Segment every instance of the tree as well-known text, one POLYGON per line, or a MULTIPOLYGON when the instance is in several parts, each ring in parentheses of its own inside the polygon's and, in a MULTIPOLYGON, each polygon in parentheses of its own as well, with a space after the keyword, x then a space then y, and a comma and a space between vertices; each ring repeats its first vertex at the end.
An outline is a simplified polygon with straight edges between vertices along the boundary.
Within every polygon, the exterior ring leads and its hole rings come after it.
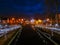
POLYGON ((47 9, 47 13, 48 17, 52 20, 55 20, 55 16, 57 12, 58 5, 58 1, 56 0, 46 0, 46 4, 48 8, 47 9))

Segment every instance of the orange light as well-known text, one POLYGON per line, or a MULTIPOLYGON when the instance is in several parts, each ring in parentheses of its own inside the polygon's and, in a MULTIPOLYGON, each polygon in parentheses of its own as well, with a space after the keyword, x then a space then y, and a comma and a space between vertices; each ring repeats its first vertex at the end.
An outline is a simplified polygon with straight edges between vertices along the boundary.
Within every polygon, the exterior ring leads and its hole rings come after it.
POLYGON ((33 19, 29 22, 34 23, 36 21, 33 19))
POLYGON ((51 19, 47 18, 47 22, 48 21, 51 19))
POLYGON ((12 18, 12 20, 15 20, 15 18, 12 18))
POLYGON ((10 21, 11 25, 13 22, 11 19, 10 21))
POLYGON ((18 19, 19 21, 21 20, 19 19, 18 19))
POLYGON ((23 21, 25 19, 20 19, 23 21))
POLYGON ((9 23, 9 19, 7 19, 7 23, 9 23))
POLYGON ((41 22, 43 21, 39 19, 38 22, 42 23, 41 22))
POLYGON ((18 23, 20 21, 17 20, 16 22, 18 23))
POLYGON ((38 21, 36 21, 36 24, 38 24, 38 21))

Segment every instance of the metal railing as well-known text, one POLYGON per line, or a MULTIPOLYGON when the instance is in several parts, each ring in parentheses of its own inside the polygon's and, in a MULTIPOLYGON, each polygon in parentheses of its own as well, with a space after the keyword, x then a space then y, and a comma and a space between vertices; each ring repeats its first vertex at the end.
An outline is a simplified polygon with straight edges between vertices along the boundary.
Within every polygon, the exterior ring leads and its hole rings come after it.
POLYGON ((46 37, 45 42, 47 40, 53 44, 54 45, 59 45, 59 44, 46 35, 46 34, 39 29, 35 27, 36 31, 40 33, 38 34, 41 34, 45 39, 46 37))

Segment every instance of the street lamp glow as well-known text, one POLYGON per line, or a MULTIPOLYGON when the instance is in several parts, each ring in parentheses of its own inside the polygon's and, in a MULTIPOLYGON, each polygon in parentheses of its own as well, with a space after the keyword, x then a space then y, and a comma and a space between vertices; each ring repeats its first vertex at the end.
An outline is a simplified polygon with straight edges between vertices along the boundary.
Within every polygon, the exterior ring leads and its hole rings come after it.
POLYGON ((35 20, 33 19, 29 22, 34 23, 35 20))
POLYGON ((51 19, 47 18, 47 22, 48 21, 51 19))
POLYGON ((10 21, 11 25, 13 22, 11 19, 10 21))
POLYGON ((15 18, 12 18, 12 20, 15 20, 15 18))
POLYGON ((20 19, 23 21, 25 19, 20 19))
POLYGON ((19 21, 21 20, 19 19, 18 19, 19 21))
POLYGON ((38 24, 38 21, 36 21, 36 24, 38 24))
POLYGON ((43 21, 39 19, 38 22, 42 23, 41 22, 43 21))
POLYGON ((7 21, 8 24, 10 22, 8 18, 7 21))

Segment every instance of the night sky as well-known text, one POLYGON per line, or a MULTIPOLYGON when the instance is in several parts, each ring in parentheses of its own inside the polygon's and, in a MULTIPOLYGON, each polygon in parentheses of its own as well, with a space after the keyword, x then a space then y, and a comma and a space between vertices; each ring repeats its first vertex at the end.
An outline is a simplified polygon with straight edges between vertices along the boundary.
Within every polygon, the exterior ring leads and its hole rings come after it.
MULTIPOLYGON (((45 2, 45 0, 0 0, 0 14, 16 14, 14 13, 19 14, 25 14, 30 15, 39 14, 43 14, 47 12, 47 8, 48 8, 45 2)), ((55 8, 51 8, 50 10, 55 13, 56 9, 55 8)), ((59 12, 60 14, 60 6, 59 4, 57 12, 59 12)), ((60 3, 60 0, 57 1, 60 3)))

